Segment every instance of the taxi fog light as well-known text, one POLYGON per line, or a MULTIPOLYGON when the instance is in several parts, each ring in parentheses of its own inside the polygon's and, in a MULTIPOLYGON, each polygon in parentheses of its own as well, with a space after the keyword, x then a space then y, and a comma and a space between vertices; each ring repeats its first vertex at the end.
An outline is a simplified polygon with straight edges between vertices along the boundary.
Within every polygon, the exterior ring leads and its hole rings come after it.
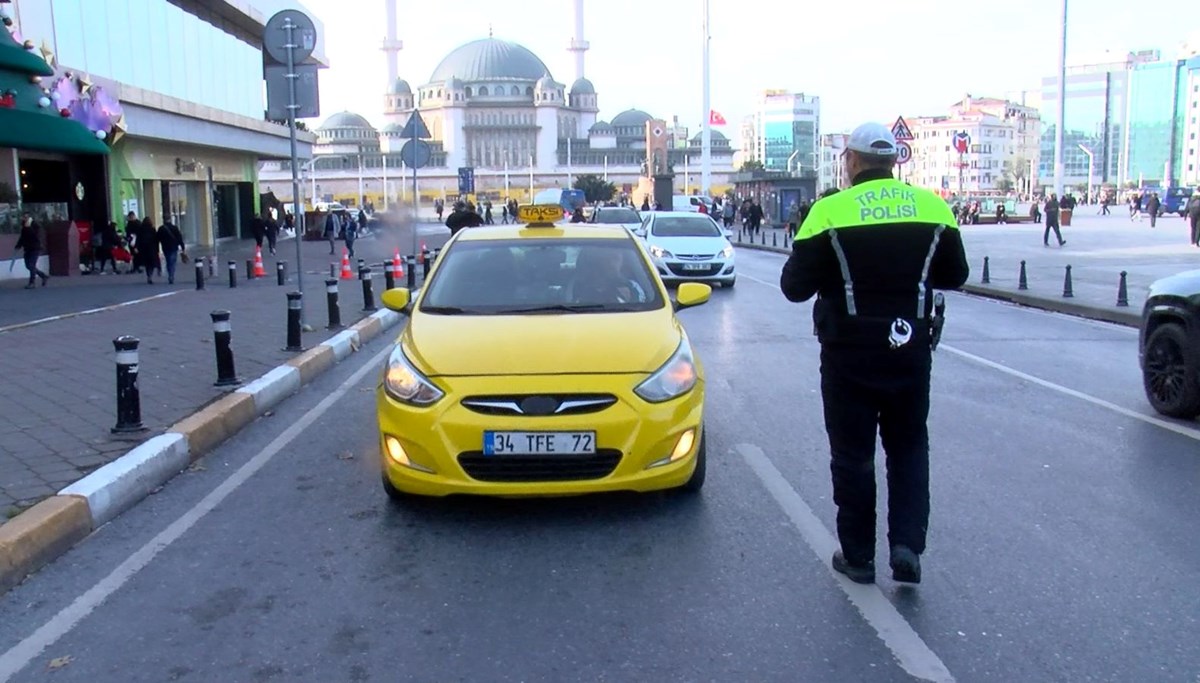
POLYGON ((434 403, 444 396, 444 393, 416 369, 407 358, 401 346, 397 345, 392 352, 388 360, 384 380, 384 386, 388 394, 398 401, 419 406, 426 406, 434 403))
POLYGON ((664 457, 649 464, 645 469, 650 469, 674 463, 683 458, 691 451, 695 443, 695 429, 689 429, 680 435, 672 452, 668 457, 664 457))
POLYGON ((408 468, 429 473, 434 473, 433 470, 416 463, 412 462, 407 453, 398 439, 392 436, 385 436, 385 448, 390 459, 395 463, 408 468))
POLYGON ((676 351, 656 372, 635 388, 635 393, 648 402, 657 403, 673 399, 690 391, 695 386, 698 377, 690 344, 685 334, 676 351))

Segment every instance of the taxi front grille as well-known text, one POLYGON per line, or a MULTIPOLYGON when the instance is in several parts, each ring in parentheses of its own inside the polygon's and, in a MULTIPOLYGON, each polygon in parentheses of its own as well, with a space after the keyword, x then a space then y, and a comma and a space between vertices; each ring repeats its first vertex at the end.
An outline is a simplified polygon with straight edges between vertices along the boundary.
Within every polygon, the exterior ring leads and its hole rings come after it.
POLYGON ((606 477, 614 471, 622 458, 622 453, 615 449, 599 449, 593 455, 565 455, 543 456, 522 455, 486 456, 480 451, 463 452, 458 457, 458 462, 468 476, 479 481, 515 483, 526 482, 549 482, 594 480, 606 477))

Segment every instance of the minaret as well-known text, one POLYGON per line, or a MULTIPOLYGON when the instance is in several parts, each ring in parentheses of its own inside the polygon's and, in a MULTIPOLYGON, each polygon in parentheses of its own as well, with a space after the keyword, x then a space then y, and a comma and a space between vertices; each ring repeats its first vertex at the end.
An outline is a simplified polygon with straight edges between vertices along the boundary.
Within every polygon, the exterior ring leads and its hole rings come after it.
POLYGON ((399 77, 398 68, 398 54, 403 48, 403 43, 397 38, 397 0, 386 0, 387 26, 387 38, 383 41, 381 49, 387 55, 388 81, 386 86, 389 90, 399 77))
POLYGON ((585 52, 589 49, 590 45, 584 38, 584 23, 583 0, 574 0, 575 28, 574 38, 570 41, 568 50, 574 53, 575 59, 575 76, 576 80, 585 78, 584 61, 585 52))

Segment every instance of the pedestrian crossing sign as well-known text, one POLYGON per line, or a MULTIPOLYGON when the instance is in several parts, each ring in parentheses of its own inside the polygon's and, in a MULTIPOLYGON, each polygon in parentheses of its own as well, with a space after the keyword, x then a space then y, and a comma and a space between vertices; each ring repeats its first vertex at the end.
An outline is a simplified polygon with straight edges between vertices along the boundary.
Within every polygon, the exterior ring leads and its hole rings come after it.
POLYGON ((897 141, 910 141, 914 139, 911 131, 907 123, 902 117, 898 117, 891 130, 894 136, 897 141))

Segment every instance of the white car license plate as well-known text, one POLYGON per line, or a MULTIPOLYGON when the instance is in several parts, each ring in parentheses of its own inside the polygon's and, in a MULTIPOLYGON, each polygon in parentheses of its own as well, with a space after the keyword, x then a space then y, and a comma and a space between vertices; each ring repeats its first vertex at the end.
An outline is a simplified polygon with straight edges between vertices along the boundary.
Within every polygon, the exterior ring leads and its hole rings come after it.
POLYGON ((595 432, 531 432, 485 431, 483 439, 483 452, 485 456, 510 455, 589 455, 596 452, 595 432))
POLYGON ((683 263, 682 266, 683 270, 692 271, 708 270, 710 265, 703 263, 683 263))

